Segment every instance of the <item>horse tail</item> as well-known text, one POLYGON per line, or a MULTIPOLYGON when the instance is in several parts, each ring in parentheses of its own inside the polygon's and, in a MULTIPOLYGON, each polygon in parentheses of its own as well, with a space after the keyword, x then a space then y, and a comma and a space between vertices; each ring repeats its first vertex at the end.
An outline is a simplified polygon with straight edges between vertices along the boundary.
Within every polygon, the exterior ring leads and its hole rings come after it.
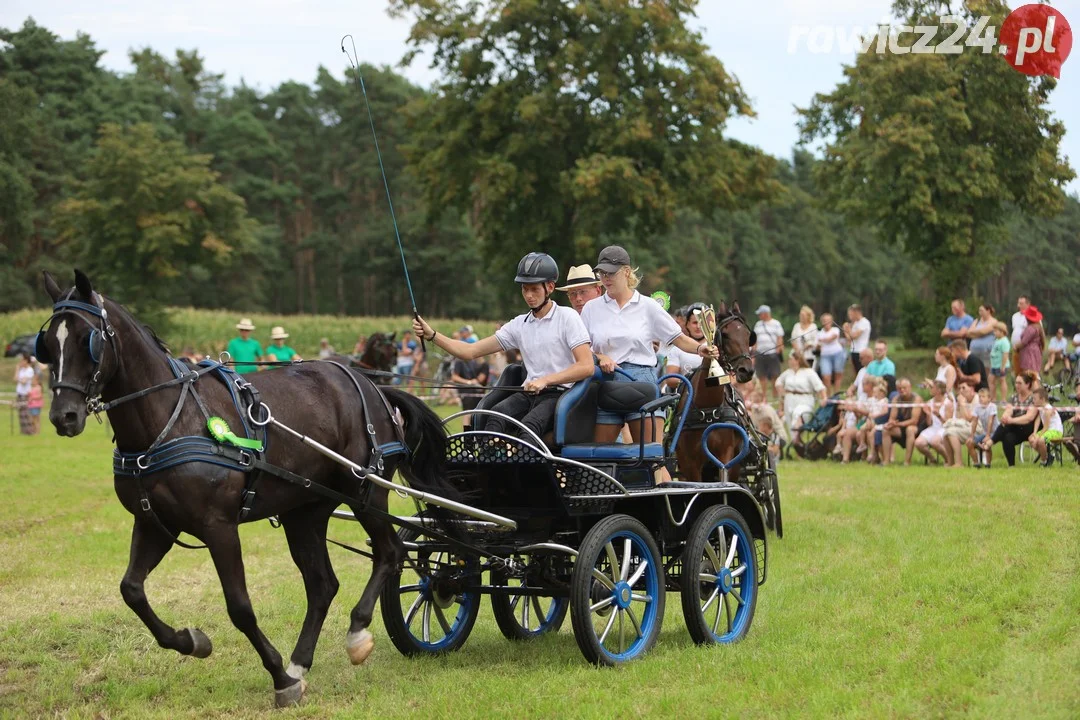
MULTIPOLYGON (((401 414, 404 423, 407 458, 400 469, 411 487, 458 502, 465 502, 467 497, 447 479, 446 462, 447 434, 440 418, 425 402, 409 393, 392 388, 380 388, 390 402, 401 414)), ((448 511, 430 506, 428 512, 443 521, 448 518, 448 511)), ((445 523, 447 534, 456 535, 451 524, 445 523)))

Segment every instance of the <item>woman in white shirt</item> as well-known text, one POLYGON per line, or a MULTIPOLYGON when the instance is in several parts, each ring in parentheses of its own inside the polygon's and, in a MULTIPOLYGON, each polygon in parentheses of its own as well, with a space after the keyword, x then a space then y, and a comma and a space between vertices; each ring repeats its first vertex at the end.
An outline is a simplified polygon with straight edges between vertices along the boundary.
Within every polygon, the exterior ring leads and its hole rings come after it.
MULTIPOLYGON (((708 357, 718 357, 718 350, 707 341, 697 341, 683 334, 677 323, 658 303, 636 291, 640 279, 632 268, 629 254, 621 246, 609 246, 600 253, 595 270, 606 290, 605 294, 588 302, 582 310, 581 317, 592 339, 592 348, 602 371, 609 374, 617 367, 637 381, 656 383, 656 355, 653 349, 653 342, 673 345, 682 351, 708 357)), ((598 443, 614 443, 624 422, 628 423, 634 443, 639 442, 641 430, 638 414, 623 416, 599 409, 597 416, 595 438, 598 443)), ((646 442, 659 442, 663 432, 663 418, 654 418, 653 422, 645 424, 646 442)), ((670 480, 665 469, 657 482, 670 480)), ((615 374, 614 380, 627 381, 626 376, 615 374)))
POLYGON ((776 379, 775 386, 783 400, 784 414, 784 421, 792 431, 797 431, 802 424, 804 416, 812 413, 815 406, 815 395, 820 403, 824 403, 826 398, 826 387, 815 371, 809 368, 803 354, 796 351, 791 353, 788 359, 788 368, 776 379))
POLYGON ((813 310, 808 306, 804 305, 800 310, 798 322, 793 326, 791 334, 791 342, 794 350, 801 352, 809 368, 815 368, 816 356, 818 348, 818 328, 814 320, 813 310))
POLYGON ((827 394, 831 395, 840 388, 846 359, 846 353, 840 342, 841 330, 834 322, 833 316, 825 312, 821 317, 822 327, 817 334, 817 339, 819 346, 819 359, 817 368, 826 387, 827 394))

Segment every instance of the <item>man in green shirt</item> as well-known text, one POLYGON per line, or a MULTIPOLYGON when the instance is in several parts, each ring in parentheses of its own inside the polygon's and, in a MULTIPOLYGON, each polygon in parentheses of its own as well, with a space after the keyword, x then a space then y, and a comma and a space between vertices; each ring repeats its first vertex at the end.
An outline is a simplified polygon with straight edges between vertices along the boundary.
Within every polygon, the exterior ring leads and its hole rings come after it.
POLYGON ((284 342, 289 336, 281 326, 274 326, 271 332, 271 344, 267 349, 267 356, 269 360, 279 362, 289 362, 301 359, 296 351, 284 342))
POLYGON ((232 367, 240 374, 258 371, 258 366, 250 363, 261 361, 264 352, 258 341, 250 337, 251 333, 255 328, 250 318, 242 318, 235 328, 239 331, 239 337, 233 339, 228 343, 227 350, 233 362, 238 363, 232 367))

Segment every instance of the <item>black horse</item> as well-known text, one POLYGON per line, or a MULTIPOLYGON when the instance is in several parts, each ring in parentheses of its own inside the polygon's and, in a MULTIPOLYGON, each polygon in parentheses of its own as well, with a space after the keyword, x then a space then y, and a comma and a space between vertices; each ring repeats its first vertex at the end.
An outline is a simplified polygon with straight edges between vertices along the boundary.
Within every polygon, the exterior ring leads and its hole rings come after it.
MULTIPOLYGON (((299 702, 324 619, 339 586, 326 547, 327 522, 338 503, 263 470, 244 472, 198 460, 140 476, 116 473, 113 486, 120 501, 134 516, 129 564, 119 587, 124 600, 150 630, 159 645, 189 656, 208 657, 212 648, 209 638, 197 628, 173 629, 154 613, 144 593, 144 580, 170 550, 180 532, 189 533, 206 544, 220 578, 230 619, 251 641, 272 678, 278 706, 299 702), (246 521, 278 516, 305 585, 308 608, 289 666, 259 629, 247 590, 238 529, 238 511, 255 472, 259 497, 246 521)), ((65 291, 45 272, 45 287, 54 302, 54 314, 39 339, 39 350, 51 359, 53 401, 49 417, 61 437, 81 434, 98 395, 101 402, 122 401, 107 410, 119 454, 144 453, 168 426, 167 437, 208 437, 206 418, 193 401, 183 405, 170 426, 182 393, 194 389, 210 414, 225 419, 234 430, 245 426, 226 383, 204 376, 188 389, 181 382, 126 401, 127 396, 177 379, 163 343, 122 307, 95 291, 86 275, 76 270, 74 287, 65 291)), ((455 492, 442 481, 446 436, 438 418, 420 401, 402 392, 378 389, 360 375, 335 364, 314 361, 251 374, 250 380, 274 418, 362 465, 372 456, 371 426, 381 443, 398 438, 392 407, 404 418, 404 453, 386 456, 385 478, 400 469, 413 486, 454 498, 455 492)), ((345 646, 353 664, 363 663, 374 647, 369 625, 384 581, 401 563, 405 551, 387 515, 387 490, 362 482, 347 469, 270 425, 267 429, 265 461, 357 500, 349 504, 372 540, 374 559, 372 575, 352 613, 345 646)))

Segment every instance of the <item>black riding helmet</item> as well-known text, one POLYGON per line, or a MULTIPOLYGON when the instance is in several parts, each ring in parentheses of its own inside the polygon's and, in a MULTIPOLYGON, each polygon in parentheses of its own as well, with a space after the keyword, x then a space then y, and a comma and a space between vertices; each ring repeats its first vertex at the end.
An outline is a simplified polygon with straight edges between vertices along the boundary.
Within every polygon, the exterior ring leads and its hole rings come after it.
POLYGON ((545 283, 549 282, 556 283, 559 277, 559 269, 553 258, 549 254, 532 252, 524 256, 518 263, 515 282, 520 284, 531 283, 545 283))
POLYGON ((681 309, 687 322, 694 317, 694 313, 697 309, 703 312, 708 308, 706 304, 702 302, 695 302, 681 309))

